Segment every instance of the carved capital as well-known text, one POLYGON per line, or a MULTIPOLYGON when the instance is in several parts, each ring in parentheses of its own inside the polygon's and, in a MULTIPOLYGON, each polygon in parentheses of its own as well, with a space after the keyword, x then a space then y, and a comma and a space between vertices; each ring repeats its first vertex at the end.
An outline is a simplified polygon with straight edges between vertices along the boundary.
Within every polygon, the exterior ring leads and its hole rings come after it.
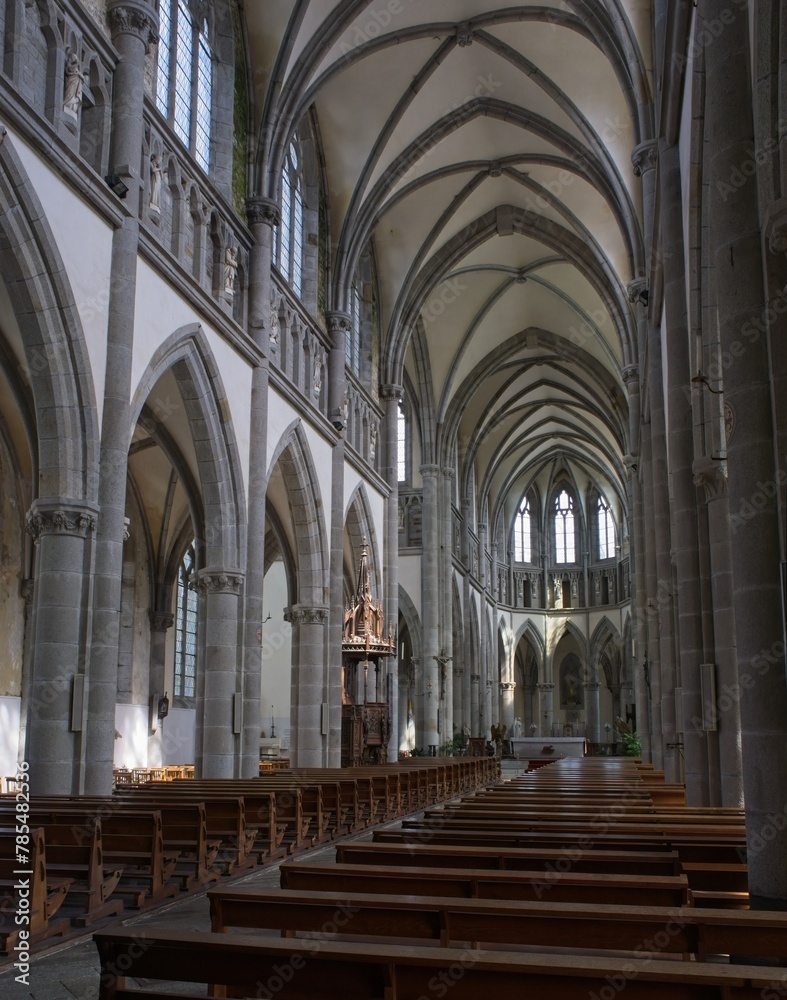
POLYGON ((591 692, 598 691, 600 687, 600 683, 596 681, 586 682, 583 684, 585 691, 591 692))
POLYGON ((472 683, 478 683, 480 680, 480 674, 476 673, 472 673, 471 672, 470 677, 472 683))
POLYGON ((70 535, 84 538, 96 528, 96 510, 80 504, 52 501, 37 501, 33 503, 26 519, 26 529, 36 544, 43 535, 70 535))
POLYGON ((343 336, 352 330, 352 318, 350 314, 339 311, 332 311, 327 314, 327 329, 330 336, 335 339, 338 334, 343 336))
POLYGON ((555 686, 554 683, 543 683, 536 685, 538 689, 543 692, 548 693, 553 691, 555 686))
POLYGON ((451 467, 442 467, 441 471, 443 475, 446 480, 451 480, 455 479, 456 474, 455 470, 451 467))
POLYGON ((324 606, 314 606, 294 605, 284 610, 284 620, 296 626, 307 625, 325 625, 328 619, 328 608, 324 606))
POLYGON ((633 304, 642 302, 643 296, 647 296, 647 282, 644 277, 640 277, 634 279, 627 284, 626 289, 628 299, 633 304))
POLYGON ((420 466, 419 471, 422 477, 422 478, 437 477, 441 470, 440 465, 430 464, 425 464, 420 466))
POLYGON ((508 691, 512 691, 516 688, 516 684, 512 682, 500 682, 499 687, 500 691, 503 692, 508 691))
POLYGON ((224 570, 210 567, 200 571, 197 576, 196 589, 205 596, 220 594, 226 594, 239 595, 242 587, 244 578, 242 573, 238 570, 224 570))
POLYGON ((275 202, 265 198, 259 197, 251 197, 246 199, 245 203, 248 225, 251 227, 257 224, 265 224, 272 228, 281 224, 281 216, 279 207, 275 202))
POLYGON ((657 140, 649 140, 636 146, 632 152, 631 159, 635 176, 639 177, 649 170, 653 169, 656 165, 658 158, 658 145, 657 140))
POLYGON ((382 384, 379 389, 380 397, 384 402, 397 401, 403 399, 403 388, 401 385, 393 384, 382 384))
POLYGON ((107 12, 108 20, 113 41, 119 36, 125 34, 130 34, 142 41, 147 52, 151 45, 158 41, 158 18, 154 9, 142 0, 122 0, 114 3, 110 0, 109 8, 107 12))
POLYGON ((706 458, 697 461, 693 464, 694 482, 696 486, 704 491, 705 501, 707 503, 727 496, 728 486, 726 470, 721 462, 706 458))
POLYGON ((637 365, 628 365, 623 368, 622 375, 624 383, 629 389, 631 391, 632 387, 639 388, 639 369, 637 365))
POLYGON ((170 612, 166 612, 151 610, 149 613, 150 626, 151 632, 165 632, 174 625, 175 616, 170 612))

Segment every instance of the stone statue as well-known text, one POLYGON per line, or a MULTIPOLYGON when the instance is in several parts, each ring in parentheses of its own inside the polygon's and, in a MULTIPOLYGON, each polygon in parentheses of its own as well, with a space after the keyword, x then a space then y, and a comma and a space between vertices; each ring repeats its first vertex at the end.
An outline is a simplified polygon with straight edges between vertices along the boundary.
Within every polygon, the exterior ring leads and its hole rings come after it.
POLYGON ((74 51, 68 54, 65 72, 64 101, 63 106, 64 112, 74 119, 78 118, 79 110, 81 106, 85 75, 82 70, 78 56, 74 51))
POLYGON ((313 395, 318 398, 320 394, 322 386, 322 382, 323 366, 321 361, 319 358, 315 358, 313 370, 313 395))
POLYGON ((514 737, 521 737, 523 729, 521 719, 518 717, 516 717, 513 724, 512 731, 514 737))
POLYGON ((224 270, 224 286, 225 292, 231 295, 234 293, 234 288, 238 265, 238 248, 233 245, 228 245, 225 251, 224 270))
POLYGON ((150 162, 150 184, 149 207, 152 212, 160 213, 160 200, 162 177, 162 157, 160 153, 156 152, 151 155, 150 162))
POLYGON ((377 429, 376 425, 372 425, 370 432, 369 457, 372 462, 375 460, 377 443, 377 429))

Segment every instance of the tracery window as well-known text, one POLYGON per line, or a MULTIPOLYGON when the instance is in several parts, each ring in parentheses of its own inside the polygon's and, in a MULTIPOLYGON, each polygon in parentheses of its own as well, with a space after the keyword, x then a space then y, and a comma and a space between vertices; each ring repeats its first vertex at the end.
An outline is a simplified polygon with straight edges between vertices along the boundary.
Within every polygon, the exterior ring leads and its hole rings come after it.
POLYGON ((602 560, 612 558, 615 551, 615 530, 613 517, 609 505, 603 496, 599 496, 597 506, 598 550, 598 558, 602 560))
POLYGON ((181 562, 178 573, 177 590, 177 603, 175 627, 175 650, 174 693, 176 697, 194 698, 195 692, 197 633, 197 593, 189 587, 195 563, 194 546, 193 542, 188 548, 181 562))
POLYGON ((276 231, 275 257, 278 268, 297 295, 302 295, 304 212, 303 181, 301 158, 294 139, 289 145, 282 174, 281 193, 281 224, 276 231))
POLYGON ((401 399, 398 404, 397 421, 397 478, 400 483, 407 481, 407 422, 401 399))
POLYGON ((564 488, 555 499, 555 511, 554 515, 556 563, 572 563, 576 561, 574 499, 564 488))
POLYGON ((201 14, 197 0, 159 0, 159 32, 156 101, 158 109, 167 119, 178 137, 194 156, 201 167, 206 171, 210 169, 210 149, 213 82, 213 54, 210 42, 207 18, 201 14))
POLYGON ((532 562, 531 512, 530 501, 524 498, 516 514, 514 530, 514 558, 516 562, 532 562))
POLYGON ((361 320, 362 316, 361 299, 357 281, 352 286, 351 299, 351 328, 345 340, 346 364, 355 375, 360 376, 361 334, 361 320))

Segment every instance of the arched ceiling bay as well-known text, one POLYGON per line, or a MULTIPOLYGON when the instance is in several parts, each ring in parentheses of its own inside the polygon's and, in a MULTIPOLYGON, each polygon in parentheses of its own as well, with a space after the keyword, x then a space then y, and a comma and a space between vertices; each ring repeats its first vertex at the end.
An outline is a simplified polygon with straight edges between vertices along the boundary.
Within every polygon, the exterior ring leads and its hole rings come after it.
POLYGON ((304 112, 314 109, 323 147, 332 243, 331 308, 345 309, 355 263, 371 239, 380 281, 381 380, 413 385, 425 461, 447 463, 458 455, 461 491, 474 481, 486 514, 510 509, 510 499, 558 455, 584 476, 625 494, 623 457, 629 448, 624 369, 636 362, 635 312, 625 292, 630 281, 644 275, 640 182, 630 165, 633 148, 652 137, 649 4, 634 0, 545 0, 539 3, 492 0, 270 0, 246 7, 259 137, 257 190, 275 198, 282 152, 304 112))

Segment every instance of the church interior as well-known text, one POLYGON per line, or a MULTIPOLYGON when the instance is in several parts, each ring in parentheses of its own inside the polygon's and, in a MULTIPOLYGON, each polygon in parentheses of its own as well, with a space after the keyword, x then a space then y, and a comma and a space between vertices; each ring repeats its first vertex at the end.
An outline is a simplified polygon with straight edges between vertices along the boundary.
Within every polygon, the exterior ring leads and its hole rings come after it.
MULTIPOLYGON (((0 671, 0 809, 23 787, 35 799, 101 800, 144 781, 175 777, 207 790, 260 778, 292 786, 270 831, 270 858, 302 832, 284 832, 300 781, 378 780, 399 768, 437 775, 408 804, 452 810, 455 797, 484 790, 516 763, 522 790, 564 791, 577 811, 634 783, 665 823, 715 817, 704 860, 745 870, 746 908, 778 911, 787 905, 787 345, 787 8, 768 0, 0 0, 0 671), (731 854, 714 842, 733 819, 741 839, 731 854)), ((466 962, 452 1000, 486 986, 466 962)), ((404 965, 384 995, 409 996, 404 965)), ((408 814, 392 805, 375 823, 408 814)), ((117 913, 106 890, 101 918, 117 913)))

